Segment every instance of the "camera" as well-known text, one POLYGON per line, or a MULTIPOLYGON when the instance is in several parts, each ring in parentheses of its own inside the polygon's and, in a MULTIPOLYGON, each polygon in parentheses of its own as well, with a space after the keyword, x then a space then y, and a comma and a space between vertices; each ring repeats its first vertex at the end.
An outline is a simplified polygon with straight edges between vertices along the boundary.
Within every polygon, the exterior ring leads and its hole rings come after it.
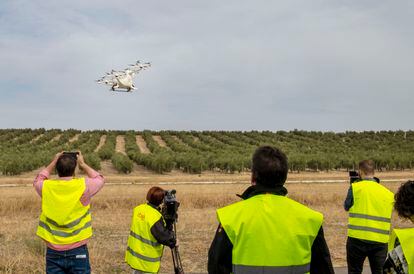
MULTIPOLYGON (((363 180, 360 176, 360 174, 356 171, 349 171, 350 184, 363 180)), ((380 179, 377 177, 373 177, 374 180, 378 183, 380 183, 380 179)))
POLYGON ((359 173, 356 171, 349 171, 349 175, 350 181, 351 184, 357 181, 361 180, 359 173))
MULTIPOLYGON (((165 193, 163 204, 161 211, 162 214, 166 223, 167 229, 173 232, 175 240, 177 239, 176 230, 176 224, 178 217, 177 211, 180 204, 176 198, 176 189, 166 190, 165 193)), ((177 245, 172 248, 171 249, 174 268, 174 274, 185 274, 182 266, 181 260, 178 249, 177 245)))
POLYGON ((166 222, 168 227, 172 227, 170 226, 177 221, 178 216, 177 212, 180 204, 177 200, 176 197, 176 190, 174 189, 172 190, 166 190, 165 193, 162 210, 162 214, 166 222))

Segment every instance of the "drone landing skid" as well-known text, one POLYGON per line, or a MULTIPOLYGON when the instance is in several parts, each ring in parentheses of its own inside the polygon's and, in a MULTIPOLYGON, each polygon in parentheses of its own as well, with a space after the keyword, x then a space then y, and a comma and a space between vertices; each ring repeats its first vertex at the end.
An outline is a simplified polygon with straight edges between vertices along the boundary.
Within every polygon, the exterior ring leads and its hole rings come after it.
POLYGON ((124 92, 128 93, 133 91, 133 89, 129 90, 125 89, 111 89, 108 91, 117 92, 124 92))

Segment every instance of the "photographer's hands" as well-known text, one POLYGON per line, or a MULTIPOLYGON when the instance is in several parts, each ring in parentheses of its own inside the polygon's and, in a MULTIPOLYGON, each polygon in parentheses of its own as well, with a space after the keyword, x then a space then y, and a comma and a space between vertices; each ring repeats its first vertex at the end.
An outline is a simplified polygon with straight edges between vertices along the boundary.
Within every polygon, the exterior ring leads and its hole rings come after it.
POLYGON ((56 164, 59 158, 63 153, 63 152, 63 151, 56 154, 55 155, 53 159, 50 163, 46 168, 46 169, 50 175, 52 173, 56 166, 56 164))
POLYGON ((94 177, 95 172, 92 168, 88 166, 84 160, 84 158, 81 152, 82 151, 78 151, 77 161, 79 168, 83 170, 87 175, 89 177, 94 177))
POLYGON ((84 158, 81 152, 82 151, 78 151, 77 162, 80 168, 83 169, 84 169, 84 167, 86 164, 84 160, 84 158))

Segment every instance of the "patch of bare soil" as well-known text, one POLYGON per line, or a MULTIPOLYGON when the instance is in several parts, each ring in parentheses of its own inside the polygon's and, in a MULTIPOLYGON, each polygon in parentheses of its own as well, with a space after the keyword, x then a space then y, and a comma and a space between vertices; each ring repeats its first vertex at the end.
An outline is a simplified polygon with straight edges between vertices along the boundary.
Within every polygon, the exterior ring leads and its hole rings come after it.
POLYGON ((80 135, 81 134, 76 134, 76 135, 72 137, 69 141, 69 143, 72 143, 78 140, 80 135))
POLYGON ((118 171, 115 169, 110 160, 104 160, 106 161, 101 161, 101 170, 98 172, 101 173, 104 177, 105 175, 105 180, 107 174, 118 174, 118 171))
POLYGON ((106 135, 102 135, 100 138, 100 141, 97 147, 94 151, 95 152, 99 151, 100 148, 105 144, 106 140, 106 135))
POLYGON ((146 142, 145 141, 142 136, 138 135, 136 135, 136 143, 139 148, 141 153, 145 154, 149 154, 151 153, 147 146, 146 142))
POLYGON ((54 136, 51 140, 50 142, 57 141, 59 140, 62 134, 57 134, 59 135, 54 136))
POLYGON ((160 147, 167 147, 167 145, 164 140, 163 140, 161 136, 157 135, 152 135, 153 139, 157 142, 160 147))
POLYGON ((31 144, 35 142, 41 138, 44 134, 43 133, 38 135, 30 141, 31 144))
POLYGON ((125 140, 124 136, 120 135, 116 137, 116 142, 115 151, 123 154, 126 155, 125 148, 125 140))

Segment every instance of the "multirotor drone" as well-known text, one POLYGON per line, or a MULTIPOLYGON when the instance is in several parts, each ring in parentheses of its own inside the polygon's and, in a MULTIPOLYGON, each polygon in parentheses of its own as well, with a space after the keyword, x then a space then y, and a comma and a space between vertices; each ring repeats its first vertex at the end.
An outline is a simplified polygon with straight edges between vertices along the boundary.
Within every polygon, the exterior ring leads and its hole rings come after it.
POLYGON ((133 77, 137 74, 142 70, 149 68, 152 64, 149 62, 143 63, 138 60, 135 64, 131 64, 125 69, 120 71, 112 70, 104 76, 96 81, 97 83, 111 86, 111 90, 117 92, 130 92, 136 88, 133 82, 133 77))

